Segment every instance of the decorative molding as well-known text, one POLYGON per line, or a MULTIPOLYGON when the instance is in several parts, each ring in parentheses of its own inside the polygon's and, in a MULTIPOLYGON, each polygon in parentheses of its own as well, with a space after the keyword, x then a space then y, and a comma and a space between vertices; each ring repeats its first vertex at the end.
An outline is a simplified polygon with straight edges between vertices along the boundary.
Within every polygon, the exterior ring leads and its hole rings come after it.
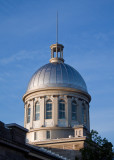
POLYGON ((45 96, 40 96, 40 98, 45 98, 45 96))
POLYGON ((91 96, 87 93, 80 90, 75 89, 71 88, 61 87, 51 87, 49 88, 50 87, 46 88, 36 89, 28 92, 24 94, 23 99, 23 101, 26 101, 27 97, 31 96, 32 94, 35 95, 33 94, 44 92, 45 93, 47 91, 51 91, 49 92, 54 91, 62 91, 63 93, 63 91, 71 93, 70 92, 77 94, 83 95, 83 96, 87 97, 87 98, 90 103, 91 99, 91 96))

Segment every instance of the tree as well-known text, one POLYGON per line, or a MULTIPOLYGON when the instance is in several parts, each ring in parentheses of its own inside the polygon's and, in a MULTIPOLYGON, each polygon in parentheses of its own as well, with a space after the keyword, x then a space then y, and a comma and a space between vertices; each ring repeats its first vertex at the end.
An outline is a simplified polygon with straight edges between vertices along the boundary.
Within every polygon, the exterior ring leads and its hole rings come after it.
POLYGON ((91 130, 90 136, 91 137, 86 140, 86 144, 84 148, 80 150, 82 154, 82 160, 112 160, 113 154, 112 148, 113 146, 111 142, 108 142, 108 140, 106 138, 102 139, 101 136, 99 136, 97 131, 91 130))

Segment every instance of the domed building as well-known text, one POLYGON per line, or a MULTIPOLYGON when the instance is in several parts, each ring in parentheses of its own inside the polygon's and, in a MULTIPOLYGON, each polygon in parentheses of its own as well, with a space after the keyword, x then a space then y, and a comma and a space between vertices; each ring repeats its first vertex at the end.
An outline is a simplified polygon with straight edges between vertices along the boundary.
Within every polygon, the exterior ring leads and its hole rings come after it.
POLYGON ((89 102, 91 101, 91 97, 88 92, 86 84, 80 73, 68 64, 64 63, 63 54, 63 50, 64 46, 58 43, 50 46, 51 50, 51 56, 50 63, 46 64, 36 71, 33 75, 28 85, 27 91, 23 97, 23 99, 25 106, 25 114, 24 127, 30 131, 27 134, 27 141, 30 143, 41 146, 46 147, 58 148, 65 147, 65 144, 69 143, 72 138, 74 142, 72 146, 74 147, 74 143, 77 143, 77 140, 82 139, 88 136, 90 130, 89 109, 89 102), (64 143, 63 147, 60 143, 64 143))

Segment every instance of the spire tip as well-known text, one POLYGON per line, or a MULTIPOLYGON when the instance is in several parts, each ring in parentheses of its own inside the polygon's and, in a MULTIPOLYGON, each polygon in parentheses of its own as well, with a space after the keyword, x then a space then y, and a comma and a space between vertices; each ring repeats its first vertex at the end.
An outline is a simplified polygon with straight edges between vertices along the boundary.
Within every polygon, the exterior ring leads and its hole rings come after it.
POLYGON ((57 11, 56 24, 56 42, 58 45, 58 11, 57 11))

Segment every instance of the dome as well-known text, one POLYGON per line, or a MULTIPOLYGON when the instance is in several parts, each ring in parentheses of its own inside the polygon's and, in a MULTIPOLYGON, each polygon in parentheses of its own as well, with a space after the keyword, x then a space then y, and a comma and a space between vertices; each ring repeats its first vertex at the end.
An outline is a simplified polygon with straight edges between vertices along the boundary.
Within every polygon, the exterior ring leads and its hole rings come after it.
POLYGON ((35 72, 30 81, 28 87, 27 91, 31 91, 37 89, 51 87, 61 87, 77 89, 82 91, 87 92, 87 89, 86 84, 84 80, 81 75, 80 75, 78 71, 77 71, 72 67, 70 65, 63 63, 56 62, 52 63, 49 63, 43 66, 35 72))

